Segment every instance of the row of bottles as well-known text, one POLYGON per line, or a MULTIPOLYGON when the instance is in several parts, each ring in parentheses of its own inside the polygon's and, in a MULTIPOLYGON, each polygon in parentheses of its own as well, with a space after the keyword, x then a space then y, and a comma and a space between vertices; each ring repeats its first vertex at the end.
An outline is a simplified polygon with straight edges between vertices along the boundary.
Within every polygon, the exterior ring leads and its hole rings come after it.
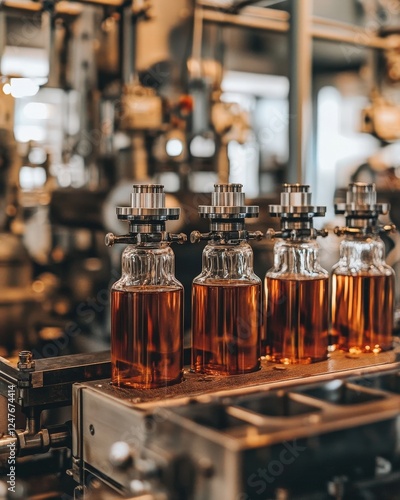
MULTIPOLYGON (((203 234, 196 231, 191 234, 192 243, 208 240, 203 252, 201 274, 194 279, 192 289, 192 370, 200 373, 230 375, 252 372, 260 369, 260 355, 279 363, 309 363, 325 359, 327 355, 329 325, 328 318, 331 309, 332 332, 340 349, 377 352, 391 348, 393 312, 394 272, 384 261, 384 245, 378 234, 394 226, 379 226, 378 215, 388 211, 388 206, 377 204, 374 185, 357 183, 350 185, 345 204, 336 206, 336 212, 345 214, 347 227, 334 229, 338 235, 346 235, 340 246, 340 261, 333 267, 330 292, 328 272, 319 265, 317 237, 328 234, 313 227, 313 217, 325 215, 325 207, 312 206, 308 185, 284 184, 279 205, 270 205, 270 215, 281 218, 280 232, 267 230, 267 238, 279 238, 274 248, 274 265, 266 274, 263 294, 261 281, 253 272, 253 253, 248 241, 265 237, 261 232, 248 232, 245 226, 245 218, 258 217, 258 206, 246 206, 241 184, 217 184, 211 198, 211 205, 198 207, 200 216, 209 220, 210 232, 203 234)), ((122 255, 122 276, 113 286, 111 292, 111 346, 112 380, 115 385, 149 389, 181 382, 183 366, 183 287, 174 274, 174 255, 170 247, 171 242, 186 242, 185 234, 172 234, 165 231, 166 220, 179 218, 179 208, 166 208, 163 185, 134 185, 130 207, 117 207, 117 217, 129 222, 129 234, 122 236, 107 235, 106 243, 110 245, 119 242, 128 244, 122 255)))

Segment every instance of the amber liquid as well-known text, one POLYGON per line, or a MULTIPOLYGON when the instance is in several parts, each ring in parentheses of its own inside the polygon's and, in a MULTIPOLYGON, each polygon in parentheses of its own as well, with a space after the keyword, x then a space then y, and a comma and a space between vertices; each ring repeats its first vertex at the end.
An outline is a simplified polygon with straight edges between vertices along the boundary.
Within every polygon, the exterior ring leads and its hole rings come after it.
POLYGON ((116 385, 147 389, 171 385, 181 381, 183 365, 183 289, 176 287, 161 287, 152 286, 129 288, 125 291, 111 290, 111 347, 112 381, 116 385))
POLYGON ((227 284, 194 284, 192 291, 192 327, 193 331, 192 352, 192 368, 197 372, 219 375, 231 375, 251 372, 259 369, 260 363, 261 294, 261 284, 227 284))
POLYGON ((339 348, 353 352, 378 352, 392 348, 394 281, 393 276, 353 276, 332 274, 332 335, 337 338, 339 348))
POLYGON ((295 363, 310 363, 326 359, 327 355, 328 339, 328 278, 316 279, 302 279, 298 280, 270 278, 266 277, 266 321, 267 357, 272 361, 288 364, 295 363))

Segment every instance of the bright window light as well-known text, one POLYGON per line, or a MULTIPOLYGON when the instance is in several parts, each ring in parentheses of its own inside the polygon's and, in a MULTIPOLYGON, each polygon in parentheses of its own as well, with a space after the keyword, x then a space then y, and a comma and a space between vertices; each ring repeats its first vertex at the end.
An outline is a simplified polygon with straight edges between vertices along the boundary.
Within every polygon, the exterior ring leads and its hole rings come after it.
POLYGON ((218 182, 218 175, 214 172, 204 172, 201 171, 197 172, 192 172, 189 177, 189 186, 191 191, 199 193, 212 192, 215 183, 218 182))
POLYGON ((46 132, 45 128, 35 125, 15 125, 14 130, 15 139, 19 142, 23 142, 23 143, 31 141, 43 142, 46 137, 46 132))
POLYGON ((24 116, 29 119, 35 119, 46 120, 50 118, 53 114, 53 109, 51 105, 45 103, 35 102, 30 102, 25 105, 23 109, 24 116))
POLYGON ((43 164, 46 160, 47 156, 45 149, 37 147, 30 149, 30 151, 28 157, 30 162, 35 165, 39 165, 43 164))
POLYGON ((7 75, 17 75, 23 77, 48 77, 49 67, 47 54, 45 49, 28 47, 6 46, 1 59, 0 74, 7 75))
POLYGON ((31 189, 43 187, 45 183, 47 178, 45 169, 42 167, 34 167, 24 166, 20 168, 19 177, 19 182, 22 189, 31 189))
POLYGON ((286 76, 266 75, 235 71, 228 71, 224 73, 224 77, 221 85, 223 92, 251 94, 257 96, 264 96, 273 99, 284 99, 288 97, 289 89, 289 80, 286 76))
POLYGON ((357 128, 358 119, 361 115, 361 110, 366 103, 366 99, 353 96, 346 99, 335 87, 327 86, 321 89, 318 94, 317 143, 317 172, 316 195, 316 204, 328 205, 326 218, 334 218, 332 200, 334 199, 335 187, 339 185, 344 186, 349 182, 351 173, 373 153, 379 146, 379 142, 369 135, 360 133, 357 128), (354 120, 352 130, 348 125, 354 120))
POLYGON ((171 157, 177 157, 181 155, 183 151, 183 144, 181 140, 173 138, 175 139, 171 139, 166 142, 166 150, 167 154, 171 157))
POLYGON ((198 135, 193 138, 190 144, 190 152, 193 157, 202 158, 209 158, 213 156, 215 152, 215 142, 213 138, 198 135))
POLYGON ((4 84, 3 89, 3 93, 6 95, 10 95, 11 93, 11 85, 9 83, 5 83, 7 84, 4 84))
POLYGON ((39 85, 33 80, 29 78, 11 78, 10 82, 11 84, 11 95, 15 98, 30 97, 34 96, 38 93, 39 89, 39 85))

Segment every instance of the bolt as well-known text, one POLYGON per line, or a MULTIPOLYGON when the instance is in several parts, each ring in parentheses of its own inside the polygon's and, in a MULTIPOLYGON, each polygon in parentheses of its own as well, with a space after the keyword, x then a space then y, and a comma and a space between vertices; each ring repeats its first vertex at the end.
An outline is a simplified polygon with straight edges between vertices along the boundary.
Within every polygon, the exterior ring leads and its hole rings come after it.
POLYGON ((198 243, 201 239, 201 233, 198 231, 192 231, 190 235, 190 242, 193 243, 198 243))
POLYGON ((35 368, 35 362, 33 359, 32 352, 30 351, 24 350, 26 351, 20 351, 19 356, 19 360, 17 364, 17 368, 22 371, 33 371, 35 368))
POLYGON ((263 239, 264 235, 261 231, 256 231, 248 234, 250 239, 254 239, 258 241, 261 241, 263 239))
POLYGON ((116 237, 115 236, 113 233, 107 233, 105 237, 105 245, 109 247, 113 246, 115 242, 116 237))
POLYGON ((93 425, 94 424, 90 424, 89 429, 91 435, 93 436, 95 433, 95 429, 93 425))

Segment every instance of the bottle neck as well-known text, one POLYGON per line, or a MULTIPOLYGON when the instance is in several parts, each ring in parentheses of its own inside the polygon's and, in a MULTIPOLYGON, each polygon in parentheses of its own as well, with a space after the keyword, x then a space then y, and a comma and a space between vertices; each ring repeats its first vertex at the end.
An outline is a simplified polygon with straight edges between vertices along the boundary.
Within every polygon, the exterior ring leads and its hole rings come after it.
POLYGON ((341 242, 340 249, 340 258, 337 267, 350 272, 364 271, 368 272, 375 268, 378 269, 381 267, 386 266, 385 259, 385 249, 383 241, 377 236, 348 236, 341 242))
POLYGON ((130 286, 140 286, 142 285, 151 286, 172 285, 178 283, 175 277, 175 256, 169 245, 165 243, 148 243, 137 245, 128 245, 122 253, 122 274, 121 278, 117 283, 130 286))
POLYGON ((221 244, 217 242, 211 242, 203 249, 202 260, 202 274, 197 278, 204 278, 220 280, 254 280, 259 281, 253 270, 253 252, 251 246, 244 241, 234 245, 221 244))
POLYGON ((300 240, 282 240, 276 243, 274 249, 274 266, 267 274, 267 276, 277 278, 282 277, 295 279, 299 277, 316 278, 328 277, 328 273, 319 265, 319 245, 313 240, 305 238, 300 240))

